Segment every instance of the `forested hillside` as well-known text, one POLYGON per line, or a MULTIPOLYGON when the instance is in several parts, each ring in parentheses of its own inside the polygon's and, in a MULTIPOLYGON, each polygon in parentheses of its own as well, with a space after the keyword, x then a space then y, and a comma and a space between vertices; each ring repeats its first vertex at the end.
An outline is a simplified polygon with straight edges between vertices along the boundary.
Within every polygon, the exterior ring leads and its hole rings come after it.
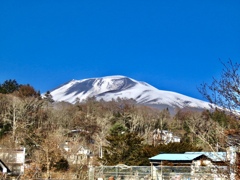
MULTIPOLYGON (((205 151, 222 150, 227 146, 228 136, 229 132, 238 134, 239 124, 235 117, 225 113, 217 109, 213 112, 207 111, 199 112, 195 112, 179 109, 174 116, 170 115, 167 109, 161 111, 153 108, 138 105, 132 100, 120 99, 107 102, 103 101, 96 101, 95 98, 91 98, 82 103, 71 104, 64 102, 55 102, 51 99, 51 95, 47 94, 46 98, 41 98, 40 93, 35 90, 31 85, 20 85, 14 80, 7 80, 0 85, 0 148, 9 148, 26 147, 26 163, 29 165, 24 176, 29 177, 37 172, 44 176, 58 177, 63 171, 65 175, 73 173, 84 179, 86 176, 86 168, 89 163, 93 165, 115 165, 120 163, 130 165, 149 165, 148 158, 163 152, 205 151), (76 164, 70 162, 66 152, 63 147, 66 142, 74 144, 76 148, 83 147, 91 152, 87 154, 87 161, 83 160, 76 164), (153 143, 153 133, 155 129, 171 131, 175 135, 181 137, 181 143, 176 143, 162 144, 161 142, 153 143), (73 130, 79 134, 72 136, 73 130)), ((77 151, 71 151, 71 153, 77 153, 77 151)))

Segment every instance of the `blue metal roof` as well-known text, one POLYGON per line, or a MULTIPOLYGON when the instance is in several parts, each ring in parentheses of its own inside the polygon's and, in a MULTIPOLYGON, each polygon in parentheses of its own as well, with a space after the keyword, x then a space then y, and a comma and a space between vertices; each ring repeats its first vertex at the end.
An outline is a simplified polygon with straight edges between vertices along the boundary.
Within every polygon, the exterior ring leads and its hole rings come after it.
POLYGON ((196 158, 201 156, 205 156, 212 160, 213 161, 225 161, 226 159, 226 152, 185 152, 187 153, 175 154, 167 154, 169 153, 164 154, 160 154, 153 157, 149 158, 150 161, 190 161, 196 159, 196 158))

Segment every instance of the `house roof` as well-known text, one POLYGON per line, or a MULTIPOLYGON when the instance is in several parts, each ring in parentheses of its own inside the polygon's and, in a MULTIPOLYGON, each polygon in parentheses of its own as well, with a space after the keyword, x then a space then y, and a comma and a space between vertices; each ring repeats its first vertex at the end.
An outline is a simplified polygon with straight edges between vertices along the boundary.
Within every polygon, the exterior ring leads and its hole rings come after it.
POLYGON ((3 173, 3 169, 5 168, 7 172, 4 173, 10 173, 11 171, 1 159, 0 161, 0 169, 3 173))
POLYGON ((207 156, 207 157, 213 161, 217 162, 221 161, 225 161, 227 157, 227 153, 225 152, 185 152, 185 154, 199 154, 207 156))
POLYGON ((187 153, 173 154, 168 153, 162 154, 160 154, 153 157, 149 158, 150 161, 191 161, 201 156, 205 156, 213 161, 224 161, 226 158, 226 153, 224 152, 185 152, 187 153))

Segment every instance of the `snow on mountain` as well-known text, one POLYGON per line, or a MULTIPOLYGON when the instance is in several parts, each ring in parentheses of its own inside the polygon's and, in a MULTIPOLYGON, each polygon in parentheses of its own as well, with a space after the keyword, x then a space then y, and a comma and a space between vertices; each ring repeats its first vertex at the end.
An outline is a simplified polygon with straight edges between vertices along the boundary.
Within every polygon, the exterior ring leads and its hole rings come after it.
POLYGON ((210 109, 209 103, 193 98, 174 92, 160 90, 144 82, 137 81, 131 78, 123 76, 105 76, 107 77, 96 78, 92 78, 80 80, 73 80, 57 88, 50 92, 52 96, 55 101, 64 101, 72 103, 75 103, 77 99, 81 102, 85 100, 89 97, 95 96, 97 100, 104 99, 102 100, 108 101, 119 98, 128 99, 132 98, 136 100, 140 104, 144 104, 153 106, 157 107, 158 106, 185 108, 186 107, 200 109, 210 109))

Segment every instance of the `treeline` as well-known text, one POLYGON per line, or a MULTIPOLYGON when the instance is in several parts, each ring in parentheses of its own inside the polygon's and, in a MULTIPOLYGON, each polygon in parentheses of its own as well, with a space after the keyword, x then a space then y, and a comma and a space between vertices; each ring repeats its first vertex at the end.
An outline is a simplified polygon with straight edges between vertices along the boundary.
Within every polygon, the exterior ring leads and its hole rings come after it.
POLYGON ((0 84, 0 93, 3 94, 12 94, 12 93, 17 96, 22 97, 32 97, 30 96, 36 97, 40 97, 40 91, 37 92, 33 87, 28 84, 26 85, 19 84, 16 80, 10 80, 12 79, 4 81, 4 83, 0 84))
POLYGON ((212 111, 195 112, 178 109, 174 115, 170 115, 168 109, 162 110, 154 109, 149 107, 137 105, 134 100, 119 99, 108 102, 102 101, 97 101, 94 97, 88 99, 84 102, 74 104, 70 104, 65 102, 54 102, 48 92, 46 97, 41 97, 40 92, 35 90, 31 85, 20 85, 14 80, 6 80, 0 87, 0 146, 3 148, 10 148, 25 147, 29 166, 25 176, 31 177, 37 169, 40 173, 57 177, 57 174, 62 172, 78 174, 83 179, 87 178, 86 171, 86 167, 90 161, 84 161, 76 166, 70 163, 62 146, 67 140, 69 143, 69 133, 73 130, 77 130, 81 133, 74 137, 74 142, 79 146, 85 147, 91 151, 91 163, 94 165, 115 165, 121 163, 128 165, 149 165, 148 158, 163 152, 168 152, 203 151, 210 151, 215 150, 217 146, 224 149, 227 140, 225 134, 226 131, 239 128, 239 123, 235 118, 219 110, 212 111), (170 144, 153 143, 153 131, 157 129, 170 131, 181 138, 181 143, 168 143, 170 144))

